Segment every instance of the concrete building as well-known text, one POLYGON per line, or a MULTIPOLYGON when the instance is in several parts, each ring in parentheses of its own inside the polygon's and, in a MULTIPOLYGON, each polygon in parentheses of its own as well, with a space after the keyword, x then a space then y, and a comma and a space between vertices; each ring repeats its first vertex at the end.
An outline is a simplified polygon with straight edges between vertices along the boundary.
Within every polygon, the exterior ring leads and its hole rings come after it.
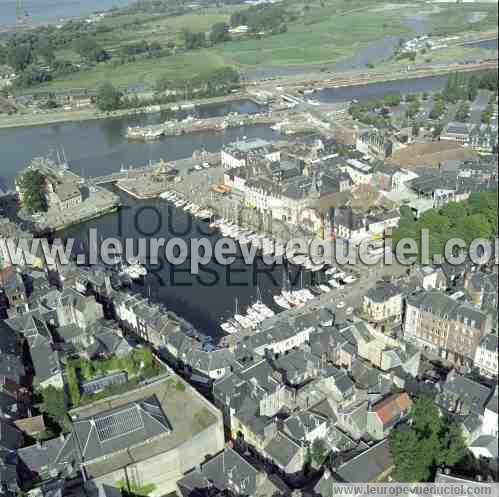
POLYGON ((482 124, 474 127, 470 134, 470 144, 472 149, 480 153, 491 154, 497 151, 498 143, 498 126, 482 124))
POLYGON ((402 421, 407 417, 412 406, 412 402, 407 393, 393 394, 373 405, 368 412, 367 417, 367 431, 370 436, 377 440, 381 440, 387 437, 392 428, 402 421))
POLYGON ((478 370, 480 374, 486 377, 495 378, 499 377, 499 372, 498 355, 499 351, 497 334, 493 333, 489 333, 481 338, 475 354, 474 361, 474 365, 478 370))
POLYGON ((356 159, 347 159, 345 164, 340 166, 341 170, 349 174, 352 180, 355 185, 367 184, 371 183, 373 176, 374 171, 373 167, 356 159))
POLYGON ((246 166, 262 160, 267 160, 271 162, 280 162, 280 151, 273 146, 271 143, 261 139, 254 139, 251 140, 233 143, 223 148, 221 152, 221 163, 224 168, 228 169, 246 166))
POLYGON ((369 322, 379 323, 389 321, 397 322, 401 321, 403 312, 403 293, 400 287, 390 282, 380 282, 364 296, 363 305, 363 312, 369 322))
POLYGON ((463 145, 469 143, 473 125, 469 123, 455 122, 449 122, 444 128, 440 136, 440 140, 451 141, 455 141, 463 145))
POLYGON ((175 491, 177 482, 188 472, 204 462, 207 455, 219 453, 224 447, 223 423, 221 413, 187 384, 174 374, 115 397, 111 397, 71 411, 72 429, 55 461, 73 462, 86 484, 119 486, 125 484, 135 489, 147 487, 153 497, 164 495, 175 491))
POLYGON ((490 317, 470 305, 461 303, 437 291, 421 292, 408 298, 404 326, 404 335, 407 340, 412 340, 420 347, 457 366, 471 366, 475 358, 476 351, 481 339, 490 329, 490 317))

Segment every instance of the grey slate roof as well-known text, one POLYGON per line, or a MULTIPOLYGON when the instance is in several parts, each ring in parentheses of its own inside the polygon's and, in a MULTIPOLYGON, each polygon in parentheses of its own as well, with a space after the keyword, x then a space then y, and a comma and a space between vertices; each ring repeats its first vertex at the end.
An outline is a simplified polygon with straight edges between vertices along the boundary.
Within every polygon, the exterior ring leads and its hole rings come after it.
POLYGON ((497 459, 499 454, 498 445, 498 438, 491 435, 482 435, 475 439, 471 444, 470 448, 480 448, 487 449, 490 453, 492 458, 497 459))
POLYGON ((306 439, 307 433, 315 429, 322 424, 327 423, 327 419, 324 417, 309 410, 307 411, 303 411, 295 414, 284 421, 284 431, 296 441, 305 441, 306 439))
POLYGON ((143 444, 157 437, 170 434, 171 429, 167 420, 156 397, 150 397, 139 402, 128 404, 89 418, 73 420, 73 434, 81 452, 84 461, 88 462, 105 456, 109 456, 118 451, 124 450, 130 447, 143 444))
POLYGON ((437 398, 437 403, 444 409, 448 411, 454 411, 456 403, 464 404, 468 406, 471 411, 477 414, 483 414, 485 406, 492 392, 490 388, 461 375, 456 374, 452 374, 442 386, 442 392, 437 398))
POLYGON ((373 482, 380 478, 381 475, 389 470, 393 467, 393 461, 390 449, 390 440, 386 439, 340 466, 336 471, 341 481, 354 483, 367 482, 373 482))
POLYGON ((367 292, 366 296, 371 300, 375 302, 382 303, 395 296, 401 294, 400 288, 394 284, 390 282, 380 282, 373 288, 367 292))
POLYGON ((278 432, 269 442, 266 446, 265 449, 266 454, 279 466, 283 468, 287 467, 302 449, 300 445, 292 440, 292 439, 281 432, 278 432))
POLYGON ((438 291, 429 291, 427 292, 421 292, 416 295, 408 297, 408 303, 422 310, 436 315, 444 319, 450 319, 462 322, 467 318, 469 327, 474 322, 474 328, 479 328, 487 319, 487 315, 470 305, 461 303, 438 291))
POLYGON ((494 395, 489 401, 486 405, 486 409, 487 409, 497 414, 498 412, 498 395, 496 392, 494 395))
POLYGON ((9 451, 13 451, 17 449, 22 446, 24 438, 22 432, 8 421, 0 418, 0 448, 9 451))
POLYGON ((220 490, 229 490, 241 495, 257 495, 258 471, 236 452, 230 448, 226 448, 225 450, 202 465, 202 472, 205 477, 214 484, 215 487, 220 490))
POLYGON ((480 342, 480 346, 490 352, 493 352, 498 353, 498 349, 499 339, 497 335, 493 333, 488 333, 490 334, 487 334, 482 338, 480 342))
POLYGON ((17 453, 20 461, 20 473, 24 478, 31 479, 36 479, 37 476, 54 470, 60 473, 64 469, 64 464, 59 463, 58 457, 65 444, 64 438, 59 437, 19 449, 17 453))

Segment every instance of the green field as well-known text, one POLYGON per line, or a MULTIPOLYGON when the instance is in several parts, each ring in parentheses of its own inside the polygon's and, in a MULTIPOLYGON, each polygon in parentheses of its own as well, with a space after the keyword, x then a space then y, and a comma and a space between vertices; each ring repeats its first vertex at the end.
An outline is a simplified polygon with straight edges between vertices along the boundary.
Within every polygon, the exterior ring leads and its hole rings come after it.
MULTIPOLYGON (((110 81, 119 86, 142 85, 149 89, 153 88, 158 78, 166 76, 170 79, 185 79, 225 65, 235 66, 243 72, 261 66, 278 68, 289 67, 306 69, 323 64, 330 64, 353 55, 371 42, 387 36, 397 36, 411 32, 404 21, 422 13, 429 30, 451 33, 494 30, 497 22, 497 7, 491 4, 449 5, 430 6, 425 3, 390 3, 383 0, 305 0, 288 1, 288 9, 298 15, 297 19, 287 25, 288 31, 282 34, 255 39, 232 41, 208 48, 155 59, 141 59, 122 65, 112 61, 100 64, 96 68, 80 72, 46 85, 51 88, 71 88, 96 87, 104 81, 110 81)), ((214 23, 222 21, 228 22, 231 14, 237 7, 225 8, 208 8, 184 15, 173 17, 145 15, 119 15, 108 18, 104 23, 113 27, 112 31, 98 35, 98 42, 112 53, 119 47, 142 40, 157 41, 163 46, 173 42, 177 47, 182 45, 182 30, 208 31, 214 23)), ((69 49, 60 54, 67 60, 77 61, 78 56, 69 49)))

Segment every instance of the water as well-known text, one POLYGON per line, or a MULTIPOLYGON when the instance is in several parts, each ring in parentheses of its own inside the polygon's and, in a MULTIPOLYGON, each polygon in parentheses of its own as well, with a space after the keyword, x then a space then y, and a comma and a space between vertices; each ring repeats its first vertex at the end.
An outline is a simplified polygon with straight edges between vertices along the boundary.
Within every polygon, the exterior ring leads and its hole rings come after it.
MULTIPOLYGON (((370 64, 375 65, 392 56, 394 52, 401 40, 407 40, 426 33, 428 30, 426 19, 422 17, 412 17, 401 21, 402 25, 410 29, 409 33, 399 36, 388 36, 370 43, 364 48, 358 51, 355 55, 331 64, 322 64, 320 67, 321 70, 332 72, 340 72, 363 69, 370 64)), ((309 73, 311 69, 306 67, 290 68, 281 68, 261 66, 253 69, 246 76, 250 79, 260 79, 276 77, 285 77, 309 73)))
MULTIPOLYGON (((267 126, 258 126, 239 129, 231 128, 222 133, 213 132, 169 137, 152 143, 130 142, 124 137, 128 126, 160 123, 168 117, 164 112, 148 115, 97 120, 0 130, 0 150, 2 154, 2 164, 0 170, 0 189, 2 185, 12 187, 16 174, 35 156, 51 156, 55 159, 57 150, 63 147, 72 169, 85 177, 105 174, 117 171, 122 164, 139 166, 158 159, 173 160, 188 157, 196 150, 217 151, 224 145, 244 136, 268 138, 275 135, 267 126)), ((252 113, 260 111, 261 107, 249 101, 243 101, 202 107, 190 113, 203 117, 223 115, 233 112, 243 112, 252 113)))
MULTIPOLYGON (((133 0, 24 0, 24 10, 28 14, 29 22, 36 23, 52 22, 64 19, 86 15, 96 11, 102 11, 117 7, 124 7, 130 4, 133 0)), ((0 0, 0 26, 11 26, 16 24, 16 0, 0 0)))
MULTIPOLYGON (((167 138, 151 143, 128 142, 125 137, 126 126, 160 121, 165 117, 157 114, 140 117, 124 117, 114 119, 0 130, 0 150, 2 155, 0 185, 12 186, 15 175, 35 156, 44 156, 57 147, 63 147, 73 170, 86 176, 94 176, 118 171, 121 165, 140 165, 163 158, 172 160, 190 156, 196 150, 218 151, 225 144, 245 136, 249 138, 258 137, 270 140, 278 138, 278 134, 265 125, 238 129, 229 129, 222 133, 203 133, 167 138)), ((253 269, 244 267, 241 261, 227 268, 212 264, 207 267, 212 273, 202 273, 198 278, 187 273, 173 272, 176 284, 172 285, 172 270, 164 265, 150 276, 146 286, 140 289, 147 294, 150 287, 151 296, 190 321, 203 332, 216 336, 220 320, 233 314, 236 295, 242 312, 257 297, 257 281, 266 303, 272 305, 272 294, 278 293, 282 280, 282 268, 276 268, 271 276, 267 274, 256 275, 253 269), (180 287, 179 281, 188 285, 180 287), (237 274, 237 268, 244 271, 237 274)), ((97 228, 102 237, 138 238, 141 230, 150 236, 167 238, 189 223, 189 218, 182 212, 167 210, 167 205, 159 201, 136 201, 122 195, 127 208, 122 210, 120 215, 109 215, 66 231, 63 235, 86 240, 89 228, 97 228), (151 209, 143 211, 138 223, 134 222, 138 210, 143 207, 159 209, 160 218, 151 209)), ((367 97, 394 91, 421 91, 441 88, 445 85, 446 77, 401 81, 349 88, 331 89, 320 92, 320 98, 329 101, 341 101, 367 97)), ((199 111, 210 115, 244 110, 259 110, 245 102, 213 107, 199 111)), ((188 240, 193 236, 203 236, 198 227, 206 229, 205 224, 195 222, 181 237, 188 240)), ((211 237, 214 243, 219 235, 212 233, 211 237)))
MULTIPOLYGON (((171 310, 187 319, 202 333, 218 338, 221 333, 219 324, 234 315, 236 306, 236 296, 238 312, 244 313, 248 306, 256 301, 259 289, 264 302, 278 312, 273 302, 272 295, 280 292, 284 275, 288 274, 288 268, 281 266, 267 266, 258 258, 253 266, 245 264, 240 253, 238 259, 232 264, 224 266, 213 260, 196 275, 190 274, 190 262, 175 267, 168 263, 163 250, 159 255, 159 263, 154 265, 147 264, 149 272, 143 285, 135 285, 134 289, 164 304, 171 310)), ((191 238, 208 238, 213 246, 222 235, 218 232, 211 232, 207 223, 196 220, 184 212, 160 200, 139 201, 122 194, 122 200, 126 207, 116 215, 108 215, 63 232, 60 236, 76 240, 77 253, 85 251, 88 230, 92 228, 97 229, 98 238, 115 237, 123 242, 127 237, 136 240, 141 237, 163 238, 167 241, 173 237, 183 238, 189 247, 191 238)), ((312 274, 307 273, 300 277, 295 267, 290 267, 290 281, 296 288, 311 282, 312 274)))
POLYGON ((476 42, 471 43, 467 43, 465 46, 469 48, 478 48, 496 51, 499 49, 499 39, 494 39, 492 40, 487 40, 476 42))

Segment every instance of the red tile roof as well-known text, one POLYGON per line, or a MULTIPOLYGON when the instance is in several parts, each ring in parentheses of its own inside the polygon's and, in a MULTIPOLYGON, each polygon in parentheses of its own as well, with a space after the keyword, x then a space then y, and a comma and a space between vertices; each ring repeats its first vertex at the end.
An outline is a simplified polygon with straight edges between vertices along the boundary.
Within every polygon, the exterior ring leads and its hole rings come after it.
POLYGON ((404 416, 412 406, 412 401, 406 392, 390 395, 373 406, 373 411, 376 412, 384 426, 389 425, 404 416))

